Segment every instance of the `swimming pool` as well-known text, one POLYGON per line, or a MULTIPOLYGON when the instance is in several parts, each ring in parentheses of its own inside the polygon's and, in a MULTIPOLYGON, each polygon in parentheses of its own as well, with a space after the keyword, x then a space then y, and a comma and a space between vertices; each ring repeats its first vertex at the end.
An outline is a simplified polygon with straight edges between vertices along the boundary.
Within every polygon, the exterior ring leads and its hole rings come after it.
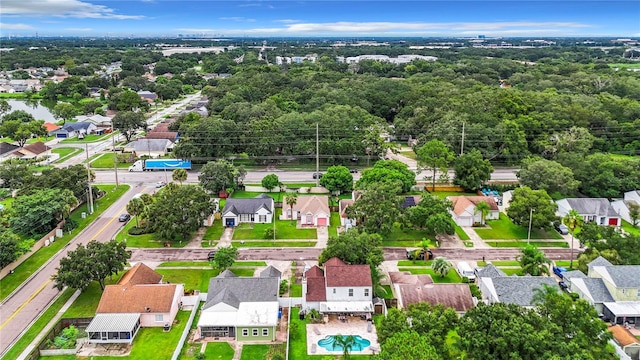
MULTIPOLYGON (((337 352, 342 352, 343 348, 340 344, 335 341, 337 337, 342 335, 330 335, 318 341, 318 345, 322 347, 328 351, 337 352)), ((365 339, 358 335, 354 335, 355 343, 350 350, 353 352, 362 351, 371 345, 371 343, 369 340, 365 339)), ((346 337, 345 335, 341 337, 346 337)))

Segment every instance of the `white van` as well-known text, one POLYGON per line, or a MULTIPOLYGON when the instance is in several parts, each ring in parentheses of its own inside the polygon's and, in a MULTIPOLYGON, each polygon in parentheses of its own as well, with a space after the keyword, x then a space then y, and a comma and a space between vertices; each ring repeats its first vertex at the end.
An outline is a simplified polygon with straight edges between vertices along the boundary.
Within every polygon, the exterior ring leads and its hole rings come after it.
POLYGON ((462 262, 458 262, 457 269, 458 274, 462 277, 466 277, 468 278, 470 282, 475 282, 476 277, 474 272, 473 270, 467 262, 461 261, 462 262))

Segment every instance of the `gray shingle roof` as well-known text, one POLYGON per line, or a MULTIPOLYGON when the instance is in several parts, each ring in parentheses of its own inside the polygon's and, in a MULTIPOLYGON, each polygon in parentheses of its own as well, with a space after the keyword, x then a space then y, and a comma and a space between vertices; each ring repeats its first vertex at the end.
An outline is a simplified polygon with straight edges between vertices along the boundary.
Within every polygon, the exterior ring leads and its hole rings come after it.
POLYGON ((603 280, 599 278, 586 278, 582 280, 584 283, 595 303, 610 302, 615 301, 609 291, 606 287, 603 280))
POLYGON ((557 288, 558 286, 556 280, 550 277, 545 277, 533 276, 525 277, 517 276, 513 277, 496 277, 492 279, 494 286, 500 302, 509 304, 510 303, 522 306, 532 306, 532 300, 535 294, 535 288, 541 288, 545 284, 557 288))
POLYGON ((587 277, 582 271, 578 270, 574 270, 572 271, 568 271, 563 273, 563 278, 567 279, 580 278, 587 278, 587 277))
POLYGON ((612 266, 614 265, 601 256, 598 256, 597 258, 592 261, 588 264, 588 267, 597 266, 612 266))
POLYGON ((148 139, 144 138, 146 139, 141 139, 133 141, 126 145, 125 147, 134 149, 136 152, 153 151, 166 151, 172 144, 171 140, 165 139, 148 139))
POLYGON ((600 216, 617 217, 618 215, 611 205, 607 198, 566 198, 567 201, 571 208, 575 210, 579 213, 585 215, 590 214, 594 214, 600 216))
POLYGON ((70 132, 80 130, 85 130, 94 124, 92 124, 88 122, 69 122, 71 123, 66 123, 62 128, 70 132))
POLYGON ((242 199, 244 198, 233 198, 227 199, 224 207, 222 213, 232 212, 236 215, 245 214, 253 214, 261 208, 265 208, 267 210, 271 213, 273 210, 272 206, 273 202, 272 198, 264 194, 260 194, 254 198, 242 199))
POLYGON ((496 267, 492 264, 487 264, 487 266, 481 269, 478 273, 478 277, 493 278, 499 277, 503 277, 507 276, 504 272, 496 267))
POLYGON ((269 277, 278 278, 280 277, 282 273, 277 269, 274 267, 270 265, 264 270, 260 273, 260 277, 269 277))
POLYGON ((607 266, 606 269, 614 283, 616 287, 623 288, 640 288, 640 265, 619 265, 615 266, 607 266))
POLYGON ((278 278, 270 277, 252 278, 254 277, 222 277, 218 276, 210 279, 207 295, 207 300, 203 308, 206 309, 219 303, 224 302, 233 306, 225 301, 247 302, 259 302, 278 301, 278 295, 279 283, 278 278), (224 295, 219 294, 224 292, 224 295))
POLYGON ((216 277, 221 278, 233 278, 238 277, 236 274, 231 271, 227 269, 225 270, 216 277))

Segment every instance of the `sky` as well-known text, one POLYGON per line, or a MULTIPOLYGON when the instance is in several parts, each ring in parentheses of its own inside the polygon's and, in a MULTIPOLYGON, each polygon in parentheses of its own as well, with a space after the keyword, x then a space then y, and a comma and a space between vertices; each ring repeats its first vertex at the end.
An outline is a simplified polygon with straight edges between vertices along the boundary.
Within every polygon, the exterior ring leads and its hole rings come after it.
POLYGON ((257 0, 106 0, 2 0, 0 7, 0 36, 80 36, 89 37, 120 36, 135 37, 191 35, 204 35, 214 37, 384 37, 416 36, 421 37, 475 37, 480 34, 489 37, 561 37, 582 36, 640 37, 640 0, 614 1, 573 0, 541 1, 493 1, 367 0, 343 1, 311 0, 307 1, 285 0, 279 1, 257 0))

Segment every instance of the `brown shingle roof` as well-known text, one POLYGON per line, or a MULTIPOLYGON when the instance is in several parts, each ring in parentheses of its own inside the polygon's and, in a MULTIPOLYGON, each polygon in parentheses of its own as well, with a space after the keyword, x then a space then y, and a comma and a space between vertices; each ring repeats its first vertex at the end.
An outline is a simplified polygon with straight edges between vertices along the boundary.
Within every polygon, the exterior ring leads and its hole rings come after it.
POLYGON ((45 143, 41 142, 36 142, 25 146, 22 148, 36 155, 42 154, 43 153, 51 149, 52 148, 48 147, 45 143))
POLYGON ((173 141, 177 138, 178 134, 177 132, 167 132, 151 131, 153 132, 148 132, 145 136, 145 138, 154 139, 167 139, 173 141))
POLYGON ((390 279, 393 284, 414 285, 421 285, 432 284, 433 281, 430 275, 413 275, 409 272, 389 272, 390 279))
POLYGON ((347 218, 346 211, 347 207, 353 205, 354 201, 355 200, 347 199, 341 199, 339 202, 339 208, 340 216, 343 218, 347 218))
POLYGON ((319 277, 324 278, 324 272, 317 266, 315 265, 312 267, 304 273, 304 276, 308 278, 314 278, 319 277))
POLYGON ((326 286, 335 287, 358 286, 372 286, 371 274, 369 265, 346 265, 339 259, 333 258, 324 263, 325 268, 326 286))
POLYGON ((158 284, 162 280, 162 276, 144 264, 145 263, 140 262, 127 271, 118 282, 118 285, 127 285, 150 284, 158 284))
POLYGON ((453 210, 455 214, 460 215, 465 212, 469 205, 475 205, 480 202, 486 202, 490 206, 490 210, 497 211, 499 210, 498 206, 493 197, 483 196, 449 196, 448 198, 453 204, 453 210))
POLYGON ((158 313, 165 313, 170 311, 176 290, 177 285, 173 284, 158 284, 148 285, 112 285, 106 286, 97 308, 96 313, 143 313, 147 312, 158 313))
POLYGON ((406 307, 410 304, 422 302, 426 302, 435 305, 442 304, 446 307, 450 307, 460 312, 466 312, 474 306, 472 296, 468 284, 428 284, 426 285, 398 285, 398 287, 403 306, 406 307))
POLYGON ((613 325, 607 329, 612 333, 615 340, 620 346, 624 347, 633 344, 640 344, 640 340, 639 340, 631 333, 621 325, 613 325))
POLYGON ((298 196, 296 205, 292 208, 302 214, 308 214, 306 213, 317 214, 323 212, 328 215, 330 214, 330 210, 328 204, 328 196, 320 196, 315 195, 311 196, 298 196))
POLYGON ((326 301, 326 292, 325 281, 324 277, 307 277, 306 282, 307 280, 307 291, 305 295, 306 301, 326 301))

